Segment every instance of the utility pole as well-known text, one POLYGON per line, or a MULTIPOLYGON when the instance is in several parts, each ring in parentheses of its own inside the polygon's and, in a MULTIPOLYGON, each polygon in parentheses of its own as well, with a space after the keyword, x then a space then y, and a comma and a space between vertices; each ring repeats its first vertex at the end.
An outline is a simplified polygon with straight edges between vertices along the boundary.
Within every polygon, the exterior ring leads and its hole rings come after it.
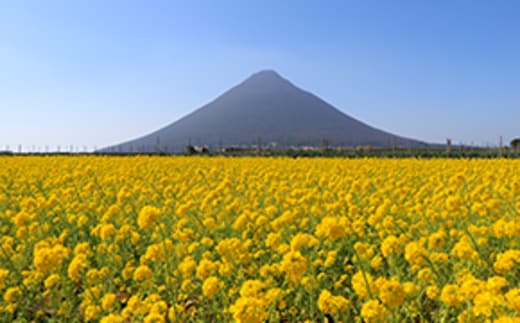
POLYGON ((257 139, 257 152, 261 152, 262 148, 262 139, 263 138, 259 137, 257 139))
POLYGON ((447 156, 450 156, 451 150, 451 140, 452 139, 448 138, 446 140, 446 152, 447 156))
POLYGON ((502 135, 500 135, 499 140, 499 157, 502 157, 503 155, 503 139, 502 135))

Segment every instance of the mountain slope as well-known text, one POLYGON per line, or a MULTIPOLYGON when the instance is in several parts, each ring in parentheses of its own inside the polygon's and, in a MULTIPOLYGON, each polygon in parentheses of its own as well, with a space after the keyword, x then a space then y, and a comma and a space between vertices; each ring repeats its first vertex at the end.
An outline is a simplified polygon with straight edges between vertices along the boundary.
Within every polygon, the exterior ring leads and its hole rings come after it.
POLYGON ((103 151, 134 152, 155 152, 159 149, 171 152, 183 152, 187 144, 198 145, 205 145, 212 149, 234 146, 252 146, 260 143, 264 145, 270 144, 279 148, 285 148, 293 146, 320 146, 325 139, 330 146, 349 146, 368 145, 383 147, 394 145, 403 147, 426 146, 423 142, 401 137, 376 129, 346 115, 314 95, 296 87, 273 71, 261 71, 251 76, 243 82, 229 90, 210 103, 173 123, 161 129, 143 137, 104 149, 103 151))

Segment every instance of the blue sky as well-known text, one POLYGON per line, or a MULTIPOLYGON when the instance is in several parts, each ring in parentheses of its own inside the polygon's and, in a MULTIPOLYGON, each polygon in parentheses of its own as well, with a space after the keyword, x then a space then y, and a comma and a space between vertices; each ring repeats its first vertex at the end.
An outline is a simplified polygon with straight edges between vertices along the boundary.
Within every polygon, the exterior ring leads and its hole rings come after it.
POLYGON ((135 1, 99 0, 57 1, 0 0, 0 150, 9 144, 11 149, 21 144, 25 148, 65 145, 101 147, 143 135, 167 124, 201 106, 258 70, 272 68, 298 86, 314 93, 344 112, 369 124, 398 134, 433 142, 442 142, 449 136, 455 143, 496 144, 501 134, 506 142, 520 134, 520 1, 384 1, 135 1))

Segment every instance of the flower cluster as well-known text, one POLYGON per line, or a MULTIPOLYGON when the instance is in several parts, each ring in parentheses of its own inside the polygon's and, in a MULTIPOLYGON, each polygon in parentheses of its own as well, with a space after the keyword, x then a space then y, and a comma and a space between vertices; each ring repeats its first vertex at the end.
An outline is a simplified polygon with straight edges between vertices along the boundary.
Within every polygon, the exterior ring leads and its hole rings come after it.
POLYGON ((520 322, 520 160, 327 159, 186 157, 142 157, 0 157, 0 321, 119 322, 469 322, 520 322))

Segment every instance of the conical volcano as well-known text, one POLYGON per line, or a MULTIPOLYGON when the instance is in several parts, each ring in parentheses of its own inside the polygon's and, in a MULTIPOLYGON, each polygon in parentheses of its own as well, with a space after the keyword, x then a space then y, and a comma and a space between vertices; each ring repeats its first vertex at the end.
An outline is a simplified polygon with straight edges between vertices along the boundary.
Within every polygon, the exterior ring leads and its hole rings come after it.
POLYGON ((274 71, 266 70, 254 74, 238 85, 232 88, 211 102, 169 125, 146 136, 104 149, 103 151, 132 152, 140 152, 144 153, 161 151, 174 152, 184 152, 187 145, 207 146, 210 150, 228 147, 251 147, 259 145, 282 149, 293 147, 313 146, 318 147, 325 142, 330 146, 352 147, 362 145, 381 147, 395 146, 408 147, 426 146, 423 142, 401 137, 376 129, 348 116, 316 96, 297 87, 274 71))

